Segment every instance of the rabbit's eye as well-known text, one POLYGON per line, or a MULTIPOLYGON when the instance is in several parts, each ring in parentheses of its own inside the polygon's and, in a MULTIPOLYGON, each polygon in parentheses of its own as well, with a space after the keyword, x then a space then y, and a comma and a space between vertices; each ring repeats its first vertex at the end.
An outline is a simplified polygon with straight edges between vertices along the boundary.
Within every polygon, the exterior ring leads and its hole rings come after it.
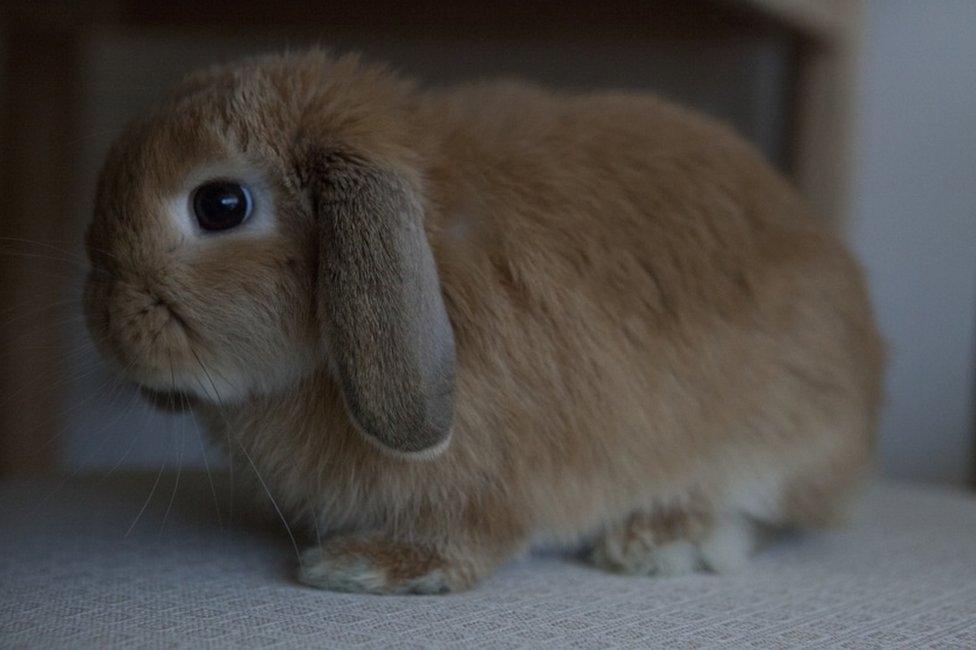
POLYGON ((252 202, 249 190, 243 185, 230 181, 211 181, 197 187, 193 193, 192 203, 194 212, 200 227, 209 231, 217 231, 232 228, 244 222, 250 214, 252 207, 252 202))

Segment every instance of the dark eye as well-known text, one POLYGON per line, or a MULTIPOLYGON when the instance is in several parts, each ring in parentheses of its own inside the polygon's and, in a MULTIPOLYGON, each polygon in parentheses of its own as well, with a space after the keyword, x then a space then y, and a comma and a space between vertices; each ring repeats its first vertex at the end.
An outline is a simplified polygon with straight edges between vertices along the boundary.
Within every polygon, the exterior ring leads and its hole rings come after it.
POLYGON ((246 220, 250 214, 252 207, 252 202, 250 192, 246 187, 231 181, 211 181, 200 186, 194 190, 192 203, 194 212, 199 224, 204 230, 213 231, 224 230, 238 226, 246 220))

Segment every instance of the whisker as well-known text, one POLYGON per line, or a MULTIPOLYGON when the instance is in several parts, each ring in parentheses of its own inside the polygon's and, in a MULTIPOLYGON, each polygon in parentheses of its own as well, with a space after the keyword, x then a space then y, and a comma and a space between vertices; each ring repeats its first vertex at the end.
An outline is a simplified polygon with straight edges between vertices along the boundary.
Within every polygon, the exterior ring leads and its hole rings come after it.
MULTIPOLYGON (((94 399, 102 394, 102 389, 111 384, 111 388, 108 389, 110 395, 115 393, 116 387, 123 383, 123 377, 119 374, 112 374, 85 397, 76 402, 70 406, 59 410, 58 415, 62 418, 73 413, 94 399)), ((75 382, 94 374, 102 369, 102 364, 98 360, 90 361, 89 369, 81 373, 77 373, 69 378, 68 381, 75 382)), ((40 448, 45 447, 55 441, 64 432, 59 432, 53 437, 42 444, 40 448)), ((58 382, 52 385, 56 385, 62 382, 58 382)))
MULTIPOLYGON (((86 462, 100 453, 108 441, 112 438, 110 428, 120 420, 122 416, 130 412, 136 396, 132 393, 124 409, 120 410, 116 418, 104 425, 93 433, 91 437, 100 436, 100 440, 96 447, 83 461, 78 463, 75 469, 66 476, 62 480, 44 499, 41 504, 45 503, 59 491, 84 468, 86 462)), ((118 384, 113 389, 113 394, 111 398, 111 408, 114 409, 118 400, 124 393, 125 384, 118 384)), ((63 429, 58 435, 63 435, 63 429)))
MULTIPOLYGON (((21 339, 30 338, 23 335, 10 339, 10 347, 16 347, 0 355, 0 360, 4 360, 15 355, 28 351, 44 351, 55 350, 61 352, 57 357, 59 369, 67 365, 67 362, 73 362, 77 359, 84 356, 96 348, 96 344, 108 338, 103 336, 98 339, 88 338, 66 346, 63 342, 44 345, 38 344, 29 346, 26 341, 19 345, 21 339), (71 348, 65 351, 66 347, 71 348)), ((74 321, 67 321, 60 323, 61 327, 74 321)))
MULTIPOLYGON (((135 518, 123 537, 127 539, 151 501, 154 494, 157 489, 166 466, 165 461, 162 461, 149 494, 146 499, 143 505, 137 514, 135 518)), ((172 395, 170 395, 170 404, 172 407, 172 395)))
POLYGON ((17 280, 16 284, 9 283, 0 295, 4 298, 4 302, 14 305, 17 300, 56 297, 63 295, 74 295, 82 299, 87 281, 100 282, 103 281, 74 269, 61 268, 42 266, 33 266, 26 275, 21 275, 17 280), (38 287, 37 282, 44 279, 54 279, 55 283, 49 283, 38 287))
MULTIPOLYGON (((78 313, 71 313, 62 316, 50 321, 45 320, 41 323, 33 323, 28 327, 22 328, 22 330, 9 339, 11 343, 15 344, 25 339, 29 339, 45 331, 50 332, 54 331, 56 333, 63 328, 70 325, 85 325, 85 315, 78 313)), ((0 324, 0 328, 6 329, 19 321, 32 317, 36 318, 43 315, 44 309, 34 313, 21 314, 10 319, 6 323, 0 324)))
MULTIPOLYGON (((68 408, 59 410, 59 417, 63 420, 69 415, 103 394, 102 389, 111 384, 108 390, 109 398, 114 400, 114 394, 126 385, 124 374, 133 365, 134 359, 118 372, 112 374, 88 395, 68 408)), ((53 436, 36 448, 35 453, 41 452, 64 435, 66 429, 62 426, 53 436)), ((102 366, 101 361, 95 360, 92 369, 74 377, 70 380, 75 382, 100 370, 102 366)), ((122 416, 118 416, 109 426, 115 424, 122 416)))
POLYGON ((203 437, 199 424, 196 418, 196 414, 191 412, 190 417, 196 432, 206 473, 214 501, 214 505, 218 520, 219 527, 223 530, 223 522, 220 508, 215 486, 211 472, 209 467, 208 454, 204 444, 203 437))
POLYGON ((69 257, 61 257, 44 253, 34 253, 0 249, 0 254, 12 257, 27 259, 32 259, 57 262, 72 265, 87 272, 89 270, 89 266, 87 262, 80 259, 73 259, 69 257))
POLYGON ((4 291, 2 295, 9 298, 5 302, 10 302, 15 298, 22 298, 26 296, 59 295, 69 292, 82 297, 87 282, 103 282, 102 276, 78 269, 40 265, 32 265, 28 272, 20 275, 16 285, 9 285, 4 291), (39 280, 55 280, 42 286, 44 293, 27 293, 27 289, 36 289, 39 280))
POLYGON ((83 255, 73 250, 67 248, 54 245, 53 243, 25 238, 17 237, 0 236, 0 242, 4 242, 14 244, 27 244, 44 248, 76 259, 87 263, 87 258, 83 255))
POLYGON ((106 129, 86 134, 67 142, 67 145, 72 146, 97 138, 108 136, 112 137, 105 140, 115 140, 120 132, 121 134, 121 129, 115 126, 114 128, 106 129))
MULTIPOLYGON (((250 465, 258 480, 272 504, 288 535, 300 566, 303 566, 301 555, 294 535, 282 511, 263 478, 258 470, 256 465, 244 446, 240 442, 236 437, 232 437, 250 465)), ((200 359, 196 352, 191 349, 192 353, 204 374, 207 378, 214 392, 220 407, 219 412, 228 429, 230 426, 223 414, 223 406, 221 397, 214 381, 207 369, 200 359)))
MULTIPOLYGON (((72 296, 74 297, 63 298, 55 300, 38 307, 32 305, 18 304, 14 304, 0 312, 0 316, 4 316, 17 310, 24 309, 30 309, 32 313, 39 311, 46 311, 46 310, 67 305, 74 306, 83 304, 84 300, 81 296, 72 296)), ((1 325, 6 327, 10 322, 1 325)))
MULTIPOLYGON (((24 394, 30 388, 34 388, 40 383, 48 381, 58 374, 63 369, 59 367, 47 371, 35 377, 35 381, 28 381, 14 390, 6 394, 0 402, 0 408, 7 407, 16 398, 24 394)), ((59 387, 67 382, 83 378, 97 372, 98 367, 93 365, 88 367, 80 376, 63 376, 59 379, 47 385, 49 389, 59 387)))
POLYGON ((141 439, 139 434, 144 433, 157 407, 156 392, 151 392, 149 396, 151 404, 144 412, 137 432, 133 435, 129 445, 126 450, 116 463, 113 465, 103 477, 103 480, 112 474, 117 468, 121 466, 134 448, 136 442, 141 439))
POLYGON ((251 457, 247 451, 238 440, 238 445, 255 474, 283 524, 287 533, 297 558, 299 565, 303 566, 301 555, 297 544, 296 539, 281 510, 251 457))
POLYGON ((311 513, 316 537, 316 543, 319 547, 322 543, 322 537, 316 512, 317 508, 313 505, 311 509, 311 513))
MULTIPOLYGON (((57 240, 42 241, 19 237, 0 237, 0 241, 34 245, 42 247, 78 258, 79 260, 88 261, 86 257, 72 249, 79 245, 79 241, 57 240), (56 244, 63 244, 72 248, 54 245, 56 244)), ((89 250, 120 260, 118 256, 108 251, 89 246, 89 250)))
MULTIPOLYGON (((32 343, 32 334, 37 334, 39 330, 35 327, 32 331, 22 332, 17 335, 7 339, 7 350, 0 355, 0 359, 5 359, 19 355, 26 351, 33 351, 54 350, 61 353, 54 358, 61 363, 56 365, 65 366, 65 362, 87 353, 101 343, 107 340, 109 336, 87 336, 76 340, 64 341, 75 332, 62 332, 55 337, 57 342, 45 343, 32 343)), ((80 322, 72 318, 66 318, 51 324, 61 328, 80 322)))
MULTIPOLYGON (((184 425, 185 420, 181 417, 180 424, 178 468, 171 497, 167 506, 160 528, 160 535, 162 535, 164 528, 177 493, 181 475, 182 467, 185 432, 184 425)), ((171 389, 174 394, 176 390, 175 379, 175 374, 171 355, 169 355, 169 362, 171 373, 171 389)), ((180 392, 181 406, 185 404, 185 396, 180 392)), ((174 428, 174 435, 176 433, 174 428)))
MULTIPOLYGON (((236 461, 231 442, 231 436, 229 425, 225 430, 228 460, 229 504, 228 520, 232 522, 234 517, 235 493, 235 471, 236 461)), ((190 351, 199 365, 203 368, 203 363, 195 351, 191 346, 190 351)), ((214 368, 215 374, 229 384, 231 383, 220 373, 214 368)), ((201 383, 201 388, 206 394, 206 389, 201 383)), ((211 378, 211 385, 213 383, 211 378)))
MULTIPOLYGON (((49 389, 59 387, 69 381, 75 381, 88 376, 98 371, 100 366, 96 365, 79 376, 66 376, 48 385, 49 389)), ((35 382, 28 382, 4 396, 4 399, 0 400, 0 408, 7 406, 15 397, 24 393, 27 389, 37 385, 35 382)), ((46 381, 53 378, 62 368, 58 367, 40 375, 36 381, 46 381)), ((78 349, 72 354, 75 356, 68 356, 64 359, 70 360, 77 356, 81 356, 78 349)))
POLYGON ((124 453, 102 477, 103 480, 111 476, 124 462, 134 448, 137 441, 141 439, 138 434, 144 430, 144 425, 148 422, 149 418, 146 416, 143 417, 143 426, 136 430, 132 437, 130 442, 124 453))
POLYGON ((151 501, 160 481, 165 468, 165 461, 163 461, 157 474, 149 494, 143 505, 137 514, 134 520, 122 538, 128 538, 151 501))

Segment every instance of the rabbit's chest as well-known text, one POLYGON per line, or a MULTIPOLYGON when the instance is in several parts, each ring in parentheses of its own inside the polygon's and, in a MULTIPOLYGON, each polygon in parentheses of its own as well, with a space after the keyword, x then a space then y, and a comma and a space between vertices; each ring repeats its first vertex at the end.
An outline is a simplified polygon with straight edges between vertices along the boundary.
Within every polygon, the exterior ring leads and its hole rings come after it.
POLYGON ((282 511, 294 518, 308 520, 314 512, 318 527, 337 530, 381 525, 403 511, 418 492, 418 482, 412 474, 412 465, 393 461, 362 440, 343 413, 321 408, 314 404, 279 404, 278 408, 249 409, 245 412, 229 413, 224 417, 209 417, 208 428, 212 438, 227 448, 238 473, 249 473, 256 498, 273 500, 282 511))

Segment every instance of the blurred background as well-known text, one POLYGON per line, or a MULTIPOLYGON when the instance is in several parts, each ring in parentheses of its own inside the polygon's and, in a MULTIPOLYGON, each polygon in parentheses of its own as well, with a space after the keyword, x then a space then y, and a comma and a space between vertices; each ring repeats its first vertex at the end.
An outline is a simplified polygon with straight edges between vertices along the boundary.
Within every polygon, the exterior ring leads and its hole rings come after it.
POLYGON ((0 476, 41 472, 71 473, 221 462, 218 453, 206 446, 190 416, 157 413, 101 366, 84 330, 79 302, 85 264, 81 245, 100 162, 124 123, 152 107, 188 70, 250 54, 320 44, 341 51, 358 50, 432 86, 485 77, 518 77, 565 89, 648 89, 726 120, 754 143, 798 186, 822 217, 840 229, 865 265, 880 324, 891 348, 886 404, 879 433, 879 466, 887 476, 971 485, 976 465, 976 345, 976 2, 889 0, 644 0, 405 3, 389 1, 315 2, 81 0, 73 2, 6 0, 0 8, 0 425, 0 476))

